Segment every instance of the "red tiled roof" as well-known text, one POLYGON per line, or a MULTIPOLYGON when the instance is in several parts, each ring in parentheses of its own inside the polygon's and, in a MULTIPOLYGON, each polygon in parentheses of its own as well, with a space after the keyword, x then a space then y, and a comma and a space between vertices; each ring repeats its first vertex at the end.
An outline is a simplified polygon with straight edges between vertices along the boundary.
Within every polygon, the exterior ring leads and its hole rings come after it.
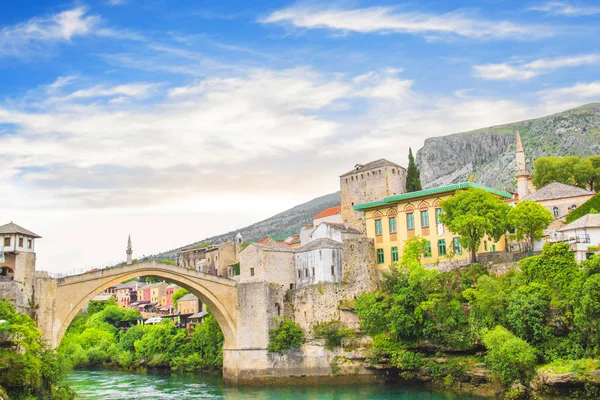
POLYGON ((312 218, 314 219, 323 218, 325 217, 334 215, 341 212, 341 206, 335 206, 337 207, 332 207, 327 209, 323 211, 317 215, 312 218))
POLYGON ((265 237, 258 240, 257 243, 261 244, 270 243, 272 244, 277 243, 274 240, 269 237, 265 237))

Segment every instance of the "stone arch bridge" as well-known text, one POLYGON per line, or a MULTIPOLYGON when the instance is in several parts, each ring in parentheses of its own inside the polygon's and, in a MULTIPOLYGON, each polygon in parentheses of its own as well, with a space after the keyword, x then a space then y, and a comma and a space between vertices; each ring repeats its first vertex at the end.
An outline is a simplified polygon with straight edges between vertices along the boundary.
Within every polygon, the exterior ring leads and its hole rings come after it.
MULTIPOLYGON (((306 366, 281 364, 273 354, 267 351, 269 330, 273 325, 275 317, 279 314, 279 308, 286 290, 283 286, 256 279, 241 282, 200 272, 182 267, 152 261, 99 270, 63 278, 52 278, 42 273, 36 275, 34 287, 34 300, 37 305, 35 312, 38 326, 47 341, 53 348, 58 346, 66 330, 76 315, 94 296, 111 286, 141 276, 152 276, 167 280, 187 289, 207 305, 217 321, 224 335, 223 358, 223 377, 225 381, 234 383, 247 382, 256 382, 256 379, 269 379, 279 376, 288 376, 292 373, 305 374, 306 366)), ((315 371, 319 374, 323 373, 323 368, 328 370, 329 364, 315 371)), ((311 357, 304 361, 310 366, 311 357)))
POLYGON ((37 278, 35 294, 36 302, 40 307, 37 312, 38 327, 42 330, 45 338, 52 347, 58 346, 66 330, 74 318, 93 297, 104 290, 119 283, 141 276, 154 276, 175 283, 196 295, 201 301, 207 305, 218 322, 225 338, 225 348, 235 348, 237 332, 237 320, 236 305, 237 295, 236 282, 232 280, 173 265, 151 261, 138 263, 114 268, 108 268, 62 278, 37 278))

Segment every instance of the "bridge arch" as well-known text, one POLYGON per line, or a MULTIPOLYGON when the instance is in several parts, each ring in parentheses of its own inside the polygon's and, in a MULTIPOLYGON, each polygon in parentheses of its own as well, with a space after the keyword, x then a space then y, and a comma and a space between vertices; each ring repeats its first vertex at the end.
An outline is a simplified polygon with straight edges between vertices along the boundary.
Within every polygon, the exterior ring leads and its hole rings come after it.
POLYGON ((191 292, 207 305, 217 321, 223 333, 225 341, 224 349, 236 348, 237 340, 236 307, 237 293, 235 281, 172 265, 154 262, 143 262, 132 265, 100 270, 84 274, 61 278, 57 280, 53 320, 51 324, 52 328, 52 336, 50 340, 53 347, 58 346, 64 334, 78 312, 96 295, 106 289, 119 283, 141 276, 149 276, 161 278, 177 284, 191 292))

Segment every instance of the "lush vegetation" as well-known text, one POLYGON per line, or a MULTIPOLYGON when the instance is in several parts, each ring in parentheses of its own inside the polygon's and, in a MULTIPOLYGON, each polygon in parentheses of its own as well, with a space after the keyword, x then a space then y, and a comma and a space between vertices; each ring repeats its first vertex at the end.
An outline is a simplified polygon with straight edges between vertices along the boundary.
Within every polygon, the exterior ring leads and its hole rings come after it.
POLYGON ((268 352, 285 353, 294 348, 298 348, 304 343, 305 335, 303 331, 295 322, 288 318, 284 317, 277 318, 275 327, 271 328, 268 333, 269 339, 268 352))
POLYGON ((534 241, 542 238, 544 229, 553 221, 553 216, 546 208, 534 201, 520 201, 517 205, 510 210, 508 214, 508 221, 511 227, 515 229, 515 235, 518 240, 525 240, 528 251, 532 251, 534 241))
POLYGON ((90 302, 87 313, 78 315, 68 329, 59 347, 59 354, 63 355, 75 369, 93 366, 113 366, 127 369, 150 368, 167 368, 178 370, 220 369, 222 365, 222 347, 224 339, 219 327, 213 316, 207 316, 203 322, 189 331, 177 328, 172 321, 166 320, 156 325, 137 325, 138 315, 137 310, 128 310, 118 307, 114 301, 106 302, 90 302), (117 327, 122 320, 134 324, 128 330, 121 330, 117 327))
POLYGON ((409 147, 408 164, 406 182, 406 192, 413 192, 422 190, 420 179, 420 174, 415 163, 411 147, 410 149, 409 147))
POLYGON ((444 367, 435 366, 431 361, 437 353, 453 353, 470 354, 480 362, 485 362, 499 382, 507 386, 516 380, 527 384, 538 365, 586 365, 582 359, 597 360, 600 356, 600 256, 595 256, 581 265, 577 264, 567 244, 545 245, 542 255, 526 258, 521 263, 521 270, 498 276, 490 276, 486 269, 475 264, 443 273, 423 268, 415 257, 393 266, 384 277, 380 291, 361 295, 356 302, 356 311, 360 317, 362 330, 373 337, 373 362, 388 360, 405 374, 424 370, 451 382, 464 372, 465 361, 451 368, 446 362, 444 367))
POLYGON ((598 191, 600 188, 600 156, 594 156, 585 158, 581 158, 577 156, 568 156, 564 157, 540 157, 535 160, 534 165, 534 183, 536 187, 541 188, 555 181, 587 189, 598 191))
POLYGON ((574 221, 588 214, 596 214, 600 212, 600 193, 597 193, 591 198, 573 211, 567 215, 566 222, 569 223, 574 221))
POLYGON ((354 330, 346 326, 339 321, 335 320, 317 324, 313 327, 313 331, 316 337, 325 338, 325 348, 332 350, 341 346, 344 339, 348 339, 353 338, 355 334, 354 330))
POLYGON ((441 221, 450 231, 459 235, 463 247, 469 250, 472 262, 476 262, 476 254, 483 238, 487 236, 497 241, 508 231, 508 215, 511 207, 496 196, 483 189, 471 188, 467 190, 457 191, 456 195, 442 202, 442 210, 441 221))
POLYGON ((6 389, 11 398, 20 399, 40 398, 53 399, 74 399, 74 393, 66 386, 62 382, 70 369, 69 363, 61 355, 46 347, 41 337, 41 333, 37 328, 33 319, 27 315, 17 313, 11 303, 4 300, 0 302, 0 319, 5 321, 0 326, 0 386, 6 389))

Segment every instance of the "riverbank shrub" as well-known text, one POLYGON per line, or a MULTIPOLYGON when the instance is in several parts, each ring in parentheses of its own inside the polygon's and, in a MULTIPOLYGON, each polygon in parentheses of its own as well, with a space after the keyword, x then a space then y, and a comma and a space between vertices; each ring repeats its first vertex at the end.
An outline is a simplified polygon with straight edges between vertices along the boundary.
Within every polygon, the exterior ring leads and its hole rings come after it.
POLYGON ((290 319, 285 317, 279 317, 276 321, 276 326, 270 329, 268 333, 269 339, 269 343, 267 349, 270 352, 281 353, 285 353, 291 349, 300 347, 304 343, 305 335, 301 327, 290 319))
POLYGON ((325 339, 325 349, 332 350, 341 346, 344 339, 349 339, 354 337, 354 330, 346 326, 339 321, 335 320, 317 324, 313 326, 313 331, 316 337, 320 337, 325 339))
POLYGON ((500 325, 484 334, 482 340, 487 349, 486 357, 486 361, 489 367, 497 376, 503 385, 509 385, 515 381, 528 382, 534 372, 536 363, 535 349, 524 340, 517 337, 505 328, 500 325))
POLYGON ((447 272, 428 270, 414 262, 394 264, 384 276, 378 291, 360 295, 356 301, 355 310, 360 319, 361 331, 373 337, 369 361, 373 363, 383 363, 406 358, 405 352, 421 353, 428 357, 440 353, 482 353, 482 358, 504 384, 513 378, 525 381, 531 376, 532 366, 587 358, 600 359, 600 256, 594 256, 578 265, 568 244, 545 245, 542 254, 521 260, 521 268, 499 276, 491 276, 484 267, 474 265, 456 268, 447 272), (504 338, 511 346, 495 346, 494 335, 504 338), (512 352, 512 347, 522 349, 523 355, 512 352))
POLYGON ((13 305, 4 299, 0 303, 0 320, 6 321, 0 325, 0 340, 2 344, 0 348, 0 387, 5 388, 10 398, 44 398, 53 400, 70 399, 75 398, 73 393, 63 382, 71 366, 62 355, 46 347, 40 332, 37 328, 34 320, 28 315, 17 313, 13 305))

